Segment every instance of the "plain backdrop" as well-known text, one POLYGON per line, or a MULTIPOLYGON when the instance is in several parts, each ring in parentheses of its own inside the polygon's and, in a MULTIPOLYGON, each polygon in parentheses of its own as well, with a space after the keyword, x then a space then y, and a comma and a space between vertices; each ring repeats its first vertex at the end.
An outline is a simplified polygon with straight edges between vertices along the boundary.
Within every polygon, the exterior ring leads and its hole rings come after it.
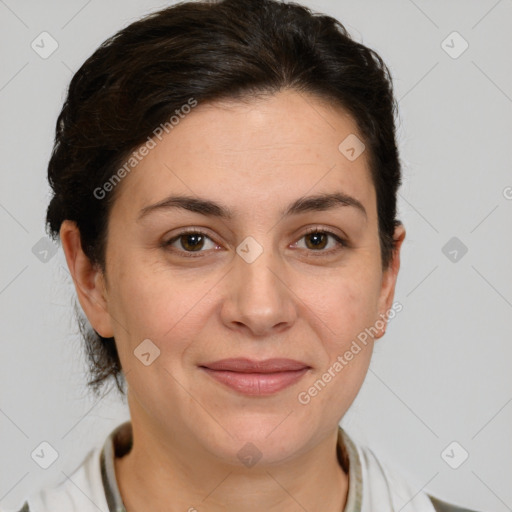
MULTIPOLYGON (((512 511, 512 392, 510 323, 512 316, 512 139, 512 0, 423 0, 307 0, 302 4, 337 17, 356 40, 376 50, 390 67, 400 108, 398 131, 404 182, 399 194, 399 214, 407 229, 395 299, 403 305, 403 311, 391 321, 386 336, 378 341, 366 381, 342 424, 356 441, 368 445, 387 464, 399 470, 418 491, 425 490, 454 503, 493 512, 512 511), (466 451, 470 455, 456 470, 450 466, 459 463, 466 451)), ((74 292, 61 248, 45 241, 44 216, 50 193, 45 176, 57 119, 71 75, 103 40, 136 19, 167 4, 148 0, 45 0, 0 0, 0 94, 1 122, 0 221, 2 235, 0 277, 1 352, 0 357, 0 507, 16 508, 32 490, 60 481, 80 464, 87 452, 128 416, 127 408, 114 390, 100 401, 86 390, 85 360, 73 315, 74 292), (30 454, 45 440, 58 451, 58 460, 46 470, 36 464, 30 454), (45 31, 59 44, 53 54, 44 59, 30 46, 45 31)))

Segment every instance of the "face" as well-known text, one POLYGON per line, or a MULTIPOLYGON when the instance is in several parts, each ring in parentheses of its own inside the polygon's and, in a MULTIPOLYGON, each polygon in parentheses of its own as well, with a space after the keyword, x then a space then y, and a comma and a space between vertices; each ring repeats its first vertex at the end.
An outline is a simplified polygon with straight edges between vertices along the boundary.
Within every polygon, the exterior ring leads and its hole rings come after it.
POLYGON ((367 329, 381 327, 391 307, 398 268, 398 252, 387 272, 381 266, 375 191, 370 177, 366 151, 351 161, 338 148, 351 133, 360 136, 352 117, 309 96, 286 90, 264 100, 199 105, 159 141, 121 183, 109 220, 106 256, 106 274, 103 308, 81 302, 92 324, 103 336, 114 336, 126 377, 131 415, 165 439, 176 439, 238 464, 237 453, 248 441, 255 445, 269 464, 308 450, 332 432, 357 395, 367 371, 374 342, 367 329), (276 358, 294 360, 297 366, 276 365, 251 374, 233 371, 242 366, 218 367, 211 363, 232 358, 260 361, 276 358))

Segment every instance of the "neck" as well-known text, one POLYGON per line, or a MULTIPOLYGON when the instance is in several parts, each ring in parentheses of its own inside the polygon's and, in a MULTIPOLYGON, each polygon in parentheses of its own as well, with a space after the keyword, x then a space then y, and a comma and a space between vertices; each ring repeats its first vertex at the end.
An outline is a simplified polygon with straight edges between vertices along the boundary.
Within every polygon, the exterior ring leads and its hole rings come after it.
POLYGON ((337 430, 312 450, 279 466, 242 468, 224 464, 205 452, 203 457, 176 449, 170 451, 162 450, 162 446, 145 437, 143 432, 138 432, 132 421, 134 443, 131 451, 123 457, 115 459, 115 468, 118 485, 127 512, 141 512, 145 510, 172 512, 179 511, 199 512, 206 509, 210 512, 226 512, 243 510, 247 512, 267 511, 272 512, 281 512, 306 510, 310 512, 340 512, 344 509, 348 492, 348 476, 339 463, 336 452, 337 430))
POLYGON ((206 509, 210 512, 227 512, 243 510, 247 512, 293 512, 343 512, 348 492, 348 475, 338 459, 337 450, 338 430, 337 426, 310 449, 278 463, 264 465, 260 462, 251 467, 229 463, 213 454, 177 422, 172 424, 172 432, 164 431, 134 406, 131 410, 132 448, 127 454, 114 460, 115 473, 120 493, 127 512, 141 512, 145 510, 172 512, 176 511, 201 512, 206 509))

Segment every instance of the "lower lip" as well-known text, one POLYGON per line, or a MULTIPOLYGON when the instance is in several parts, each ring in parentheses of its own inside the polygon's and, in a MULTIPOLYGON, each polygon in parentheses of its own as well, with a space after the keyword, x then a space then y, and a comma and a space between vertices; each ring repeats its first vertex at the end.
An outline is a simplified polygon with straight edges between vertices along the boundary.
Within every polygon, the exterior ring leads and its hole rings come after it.
POLYGON ((308 367, 300 370, 271 373, 246 373, 230 371, 214 370, 202 367, 212 378, 243 394, 253 396, 268 396, 284 389, 292 385, 302 378, 308 370, 308 367))

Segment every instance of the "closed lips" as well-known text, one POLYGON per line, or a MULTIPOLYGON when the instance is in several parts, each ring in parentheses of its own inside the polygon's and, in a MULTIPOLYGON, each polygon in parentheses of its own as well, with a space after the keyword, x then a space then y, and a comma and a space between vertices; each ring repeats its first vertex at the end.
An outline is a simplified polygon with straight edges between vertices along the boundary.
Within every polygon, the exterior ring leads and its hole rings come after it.
POLYGON ((211 370, 224 371, 229 371, 243 373, 274 373, 303 370, 310 367, 306 364, 299 361, 289 359, 277 358, 260 361, 251 360, 246 358, 230 358, 200 365, 211 370))
POLYGON ((201 365, 200 368, 216 381, 240 394, 255 397, 270 396, 298 382, 311 368, 307 365, 299 361, 289 359, 277 358, 260 361, 251 360, 246 358, 231 358, 201 365))

